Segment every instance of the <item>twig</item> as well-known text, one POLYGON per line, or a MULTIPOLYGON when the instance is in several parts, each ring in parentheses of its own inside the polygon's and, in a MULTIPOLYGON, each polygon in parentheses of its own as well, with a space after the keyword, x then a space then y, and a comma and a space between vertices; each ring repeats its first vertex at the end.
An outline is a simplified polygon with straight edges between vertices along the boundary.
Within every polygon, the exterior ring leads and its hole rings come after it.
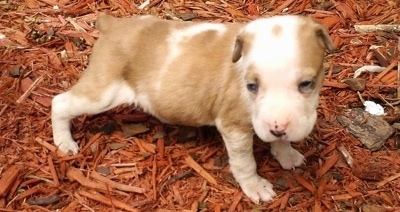
POLYGON ((185 159, 186 163, 192 168, 199 174, 209 182, 214 185, 217 185, 217 182, 214 177, 213 177, 202 167, 195 161, 194 161, 192 157, 188 156, 185 159))
POLYGON ((377 183, 377 188, 379 188, 392 181, 400 177, 400 173, 398 173, 385 179, 377 183))
POLYGON ((313 185, 312 185, 308 182, 301 176, 294 171, 291 171, 292 174, 296 181, 302 186, 308 190, 312 193, 314 194, 316 190, 313 185))
MULTIPOLYGON (((398 84, 397 93, 397 98, 400 98, 400 62, 398 62, 397 71, 397 86, 398 84)), ((398 44, 397 53, 400 54, 400 36, 398 39, 398 44)))
POLYGON ((157 199, 157 185, 156 181, 157 169, 156 157, 154 157, 153 160, 153 167, 152 171, 151 182, 153 189, 154 192, 153 193, 154 196, 152 197, 155 199, 157 199))
POLYGON ((25 92, 26 93, 22 94, 16 102, 18 104, 19 104, 26 100, 32 92, 33 92, 43 79, 43 76, 41 76, 35 80, 25 92))
POLYGON ((77 192, 81 195, 91 199, 99 202, 105 204, 129 211, 133 212, 137 212, 138 210, 125 203, 111 197, 107 197, 97 192, 93 191, 88 192, 86 191, 80 190, 77 192))
POLYGON ((376 25, 354 25, 355 31, 359 33, 364 33, 381 31, 390 32, 400 32, 400 24, 378 24, 376 25))
POLYGON ((398 61, 393 61, 389 66, 384 69, 386 70, 384 70, 372 80, 371 84, 375 84, 384 76, 390 71, 397 65, 398 61))
POLYGON ((236 193, 235 191, 234 198, 234 199, 230 207, 229 208, 228 212, 233 212, 235 211, 237 206, 242 198, 242 194, 243 195, 241 191, 237 191, 236 193))
POLYGON ((145 189, 143 188, 132 186, 121 184, 111 180, 108 178, 103 176, 96 172, 92 171, 91 173, 90 171, 90 176, 95 179, 99 181, 104 182, 108 187, 115 188, 119 190, 124 191, 138 193, 144 193, 145 191, 145 189))
POLYGON ((60 184, 56 170, 54 166, 53 160, 51 155, 48 155, 48 160, 49 168, 53 178, 55 186, 58 187, 59 187, 60 184))
POLYGON ((185 171, 181 174, 175 175, 166 181, 161 187, 160 192, 164 190, 166 186, 167 186, 172 183, 176 181, 184 178, 188 176, 192 173, 192 170, 189 170, 185 171))
POLYGON ((352 168, 354 164, 354 160, 350 153, 347 150, 341 143, 338 147, 338 150, 341 152, 345 159, 348 165, 352 168))
POLYGON ((7 171, 2 174, 2 178, 0 180, 0 197, 4 197, 6 196, 8 192, 17 180, 20 174, 23 170, 23 166, 21 165, 12 165, 7 171))
POLYGON ((340 158, 336 155, 332 155, 325 163, 316 173, 317 178, 321 177, 326 173, 330 170, 329 169, 333 167, 339 159, 340 158))
POLYGON ((52 152, 56 153, 58 155, 56 156, 63 157, 68 155, 66 154, 61 151, 56 147, 50 144, 42 139, 38 137, 36 137, 35 140, 37 142, 43 146, 45 147, 52 152))

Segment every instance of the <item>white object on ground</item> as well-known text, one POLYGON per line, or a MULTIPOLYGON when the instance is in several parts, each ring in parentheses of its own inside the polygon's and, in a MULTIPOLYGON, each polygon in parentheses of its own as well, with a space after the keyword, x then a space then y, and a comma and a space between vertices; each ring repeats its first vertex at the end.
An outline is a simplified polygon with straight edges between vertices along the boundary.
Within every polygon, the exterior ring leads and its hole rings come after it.
POLYGON ((371 114, 374 115, 384 115, 385 113, 384 114, 384 109, 381 105, 376 103, 372 101, 364 101, 363 105, 365 106, 365 111, 366 111, 371 114))
POLYGON ((354 78, 356 78, 362 74, 360 73, 369 72, 382 72, 386 67, 377 66, 373 65, 366 65, 368 66, 363 66, 357 69, 354 73, 354 78))

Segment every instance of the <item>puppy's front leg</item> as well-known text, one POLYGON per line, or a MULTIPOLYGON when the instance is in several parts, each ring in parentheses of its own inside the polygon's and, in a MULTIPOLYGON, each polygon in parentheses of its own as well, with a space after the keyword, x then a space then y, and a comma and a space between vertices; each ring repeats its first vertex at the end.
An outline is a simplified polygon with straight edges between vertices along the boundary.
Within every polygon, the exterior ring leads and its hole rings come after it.
POLYGON ((243 191, 253 202, 257 203, 261 200, 262 201, 267 201, 271 200, 276 195, 272 188, 273 188, 272 184, 265 179, 259 176, 256 171, 256 162, 254 158, 253 151, 253 135, 247 132, 233 131, 229 131, 219 129, 221 133, 225 143, 228 152, 230 168, 236 180, 240 185, 243 191))
POLYGON ((301 165, 305 162, 305 159, 303 155, 292 147, 289 141, 284 141, 280 140, 271 143, 271 149, 270 151, 272 155, 276 158, 282 167, 282 168, 287 169, 292 169, 301 165))

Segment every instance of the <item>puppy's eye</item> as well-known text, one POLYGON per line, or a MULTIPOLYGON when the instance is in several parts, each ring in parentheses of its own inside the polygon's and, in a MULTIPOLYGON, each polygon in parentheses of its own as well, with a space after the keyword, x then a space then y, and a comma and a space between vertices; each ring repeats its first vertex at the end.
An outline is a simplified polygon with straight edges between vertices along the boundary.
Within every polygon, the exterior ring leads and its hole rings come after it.
POLYGON ((301 82, 298 86, 298 90, 301 92, 306 92, 308 90, 313 88, 315 84, 314 80, 308 80, 301 82))
POLYGON ((257 93, 258 89, 258 84, 254 83, 249 83, 246 85, 248 90, 253 93, 257 93))

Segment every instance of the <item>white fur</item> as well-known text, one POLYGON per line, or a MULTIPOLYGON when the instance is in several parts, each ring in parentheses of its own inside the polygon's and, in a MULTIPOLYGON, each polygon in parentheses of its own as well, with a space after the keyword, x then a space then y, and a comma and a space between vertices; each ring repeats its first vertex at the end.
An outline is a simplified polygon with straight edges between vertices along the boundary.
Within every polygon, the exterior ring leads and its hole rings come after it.
POLYGON ((240 185, 246 195, 253 201, 257 203, 261 200, 262 201, 268 201, 272 199, 276 194, 273 190, 272 184, 265 179, 259 176, 256 172, 256 162, 253 153, 253 135, 239 132, 226 132, 224 126, 218 118, 216 121, 216 126, 221 134, 226 145, 229 157, 229 162, 232 173, 236 180, 240 185))
POLYGON ((317 117, 316 108, 318 101, 318 96, 311 98, 307 98, 298 91, 298 82, 302 75, 299 58, 302 53, 298 45, 299 41, 297 36, 293 36, 300 32, 299 23, 300 19, 293 16, 285 16, 281 17, 275 17, 268 19, 262 19, 249 23, 246 30, 255 34, 253 45, 245 62, 244 67, 255 66, 261 79, 259 91, 254 103, 254 110, 252 115, 253 123, 256 133, 263 141, 272 142, 277 140, 276 136, 272 135, 269 129, 277 129, 286 133, 281 139, 292 141, 297 141, 301 140, 311 132, 317 117), (283 33, 278 37, 269 33, 275 25, 284 26, 285 33, 283 33), (271 49, 271 51, 265 51, 265 49, 271 49))
POLYGON ((278 161, 282 167, 282 168, 287 169, 293 169, 303 164, 304 164, 305 160, 304 156, 292 147, 289 141, 279 141, 277 142, 272 142, 271 145, 271 153, 278 161))
MULTIPOLYGON (((78 145, 73 139, 70 132, 70 125, 69 123, 71 119, 77 116, 85 114, 95 114, 103 112, 122 104, 126 103, 131 104, 137 102, 134 91, 124 82, 114 82, 113 84, 109 85, 105 92, 101 95, 97 101, 86 98, 75 94, 71 91, 58 95, 52 99, 52 119, 53 135, 55 144, 62 152, 70 152, 74 154, 78 153, 79 149, 78 145)), ((151 108, 149 103, 146 108, 151 108)))

